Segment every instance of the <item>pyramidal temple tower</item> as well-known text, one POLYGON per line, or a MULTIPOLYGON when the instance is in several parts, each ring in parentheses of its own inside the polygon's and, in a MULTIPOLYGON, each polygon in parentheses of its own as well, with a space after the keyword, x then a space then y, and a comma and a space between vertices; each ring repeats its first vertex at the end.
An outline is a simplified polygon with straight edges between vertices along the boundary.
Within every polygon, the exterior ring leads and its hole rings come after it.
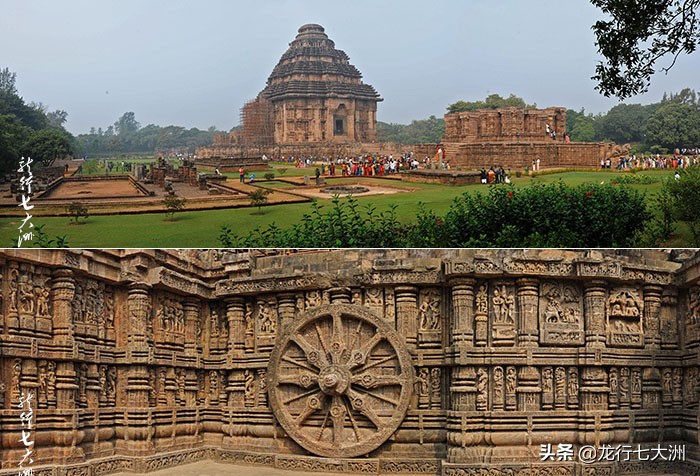
POLYGON ((322 25, 308 24, 299 28, 298 33, 268 78, 266 86, 253 101, 248 102, 242 109, 241 118, 242 127, 240 145, 260 145, 267 144, 284 145, 341 144, 377 142, 376 117, 377 102, 383 100, 372 86, 362 82, 362 74, 354 65, 350 64, 348 55, 335 47, 335 43, 329 39, 322 25))

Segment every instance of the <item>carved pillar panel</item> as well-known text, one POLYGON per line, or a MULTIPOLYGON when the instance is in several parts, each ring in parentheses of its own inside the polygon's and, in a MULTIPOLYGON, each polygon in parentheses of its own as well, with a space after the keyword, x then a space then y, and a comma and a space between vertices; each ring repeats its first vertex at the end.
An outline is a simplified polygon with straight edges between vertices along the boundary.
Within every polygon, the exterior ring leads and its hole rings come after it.
POLYGON ((193 298, 187 298, 183 304, 183 309, 185 321, 185 342, 184 346, 186 355, 191 356, 197 355, 198 349, 199 333, 201 332, 200 325, 200 300, 193 298))
POLYGON ((327 291, 330 298, 330 302, 334 304, 350 304, 352 295, 351 289, 344 287, 339 287, 337 288, 332 288, 327 291))
MULTIPOLYGON (((278 295, 278 310, 280 321, 280 325, 282 329, 295 319, 296 312, 296 296, 292 293, 286 293, 278 295)), ((244 326, 244 318, 242 321, 244 326)))
POLYGON ((648 348, 659 348, 661 343, 661 297, 663 289, 661 286, 653 285, 646 285, 643 289, 644 309, 643 307, 644 321, 644 334, 645 346, 648 348))
POLYGON ((585 336, 586 345, 590 347, 605 347, 606 343, 606 322, 605 317, 606 295, 606 281, 594 280, 586 283, 584 293, 585 336))
POLYGON ((396 288, 396 294, 398 329, 400 335, 404 336, 409 350, 415 351, 417 345, 418 323, 418 316, 417 301, 418 291, 416 287, 410 286, 402 286, 396 288))
MULTIPOLYGON (((645 368, 643 372, 642 405, 646 409, 656 409, 660 407, 662 403, 662 377, 658 369, 654 367, 649 368, 645 368)), ((668 391, 671 392, 671 400, 672 398, 672 376, 669 369, 665 369, 669 371, 668 391)))
POLYGON ((541 398, 542 389, 540 385, 540 376, 537 368, 530 366, 520 368, 518 375, 517 398, 517 407, 518 411, 536 411, 540 410, 541 398))
POLYGON ((149 287, 145 284, 138 283, 131 286, 128 293, 128 310, 129 314, 128 327, 128 342, 130 347, 138 351, 143 351, 146 347, 148 339, 148 327, 150 307, 149 287))
POLYGON ((235 408, 244 408, 244 401, 245 383, 244 372, 241 370, 233 370, 229 372, 226 390, 228 397, 228 406, 235 408))
POLYGON ((608 384, 606 371, 601 367, 586 367, 582 369, 581 401, 581 409, 585 411, 604 410, 608 410, 608 400, 610 392, 610 388, 608 384))
POLYGON ((76 395, 78 387, 76 380, 76 375, 73 362, 58 362, 56 370, 56 400, 58 409, 71 409, 76 408, 76 395))
POLYGON ((452 379, 450 387, 450 392, 452 400, 452 409, 456 411, 474 411, 476 408, 476 375, 474 367, 466 367, 460 366, 454 368, 452 374, 452 379))
POLYGON ((475 299, 475 345, 480 347, 482 346, 486 346, 488 341, 488 285, 484 281, 478 288, 475 299))
POLYGON ((72 302, 74 298, 75 288, 75 282, 72 271, 68 269, 56 269, 53 274, 52 288, 53 322, 54 335, 56 339, 64 341, 73 339, 72 306, 72 302))
POLYGON ((517 279, 518 318, 518 341, 520 346, 537 346, 538 340, 538 314, 539 292, 539 282, 537 279, 525 278, 517 279))
POLYGON ((452 302, 453 314, 451 338, 452 338, 452 344, 465 344, 469 346, 473 345, 474 337, 474 288, 477 281, 469 279, 470 280, 461 280, 452 286, 452 302))
POLYGON ((233 298, 226 300, 226 318, 228 322, 229 331, 228 338, 228 352, 243 353, 244 347, 246 326, 245 315, 246 307, 244 298, 233 298))
POLYGON ((679 344, 678 309, 678 290, 675 288, 667 288, 663 291, 660 321, 661 347, 666 349, 671 348, 671 349, 678 348, 679 344))

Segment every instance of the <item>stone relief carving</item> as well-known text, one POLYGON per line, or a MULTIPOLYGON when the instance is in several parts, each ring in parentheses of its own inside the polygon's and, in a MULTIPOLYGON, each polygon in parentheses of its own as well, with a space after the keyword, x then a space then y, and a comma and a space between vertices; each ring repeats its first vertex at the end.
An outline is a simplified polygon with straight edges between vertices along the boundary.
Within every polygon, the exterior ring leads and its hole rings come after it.
POLYGON ((642 346, 644 343, 642 324, 642 302, 637 291, 630 289, 625 289, 612 292, 607 302, 606 309, 609 335, 608 340, 609 345, 619 347, 631 347, 642 346))
POLYGON ((584 331, 582 294, 576 284, 563 282, 546 282, 541 286, 540 306, 540 340, 541 344, 565 345, 580 345, 584 343, 584 331))
POLYGON ((512 289, 512 285, 501 284, 497 284, 492 287, 491 304, 491 315, 493 316, 492 333, 492 344, 495 346, 509 346, 514 345, 516 333, 515 326, 515 298, 512 289))

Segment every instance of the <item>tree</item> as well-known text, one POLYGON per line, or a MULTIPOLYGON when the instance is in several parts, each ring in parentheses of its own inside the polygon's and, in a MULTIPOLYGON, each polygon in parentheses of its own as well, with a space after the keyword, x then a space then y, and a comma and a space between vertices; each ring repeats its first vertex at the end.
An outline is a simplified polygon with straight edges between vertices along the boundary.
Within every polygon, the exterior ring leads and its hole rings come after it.
POLYGON ((30 157, 36 162, 39 162, 46 167, 51 166, 57 158, 61 158, 72 154, 72 149, 69 136, 65 133, 61 131, 51 130, 42 130, 33 133, 24 145, 22 155, 30 157))
POLYGON ((88 219, 89 215, 88 208, 82 203, 77 201, 72 203, 66 207, 66 211, 71 217, 70 222, 74 224, 81 224, 79 220, 82 218, 88 219))
POLYGON ((537 107, 534 105, 529 105, 521 98, 511 93, 508 98, 504 98, 497 94, 491 94, 483 101, 468 102, 462 101, 458 101, 448 106, 448 113, 465 112, 475 111, 481 109, 496 109, 510 107, 514 107, 524 109, 537 107))
POLYGON ((658 145, 670 149, 687 146, 696 146, 700 141, 700 111, 697 107, 687 104, 670 103, 660 107, 647 121, 647 142, 651 145, 658 145))
POLYGON ((619 104, 611 109, 596 121, 596 127, 597 135, 600 139, 613 141, 621 144, 635 142, 643 142, 645 138, 645 126, 648 119, 652 113, 652 108, 638 104, 619 104))
POLYGON ((137 132, 140 127, 140 123, 136 121, 134 112, 125 112, 114 124, 114 128, 116 131, 117 135, 124 136, 133 133, 137 132))
POLYGON ((163 203, 166 209, 166 217, 168 217, 168 220, 173 221, 175 213, 185 208, 187 199, 183 197, 179 198, 174 196, 167 196, 163 199, 163 203))
POLYGON ((672 202, 672 209, 676 218, 687 223, 691 231, 693 238, 693 246, 700 246, 700 200, 697 199, 700 195, 700 168, 696 167, 691 167, 677 171, 679 176, 678 180, 671 178, 664 182, 663 189, 670 195, 672 202))
POLYGON ((7 95, 17 95, 16 82, 16 73, 11 71, 6 67, 0 71, 0 94, 7 95))
POLYGON ((49 127, 53 128, 62 129, 64 125, 67 120, 68 113, 63 110, 56 110, 46 114, 47 119, 49 127))
POLYGON ((591 78, 599 83, 595 88, 607 97, 616 96, 621 100, 647 91, 657 62, 664 57, 673 56, 670 64, 660 70, 667 72, 672 68, 681 53, 691 54, 700 43, 700 22, 698 18, 700 0, 662 0, 650 1, 628 0, 590 0, 594 4, 611 18, 597 21, 593 27, 599 52, 605 58, 596 67, 596 74, 591 78))
POLYGON ((596 140, 596 135, 593 116, 580 115, 575 121, 572 128, 569 132, 572 141, 579 142, 592 142, 596 140))
POLYGON ((257 188, 257 189, 249 194, 249 198, 252 206, 257 206, 259 211, 254 214, 262 214, 261 207, 268 202, 268 195, 272 192, 269 190, 261 188, 257 188))

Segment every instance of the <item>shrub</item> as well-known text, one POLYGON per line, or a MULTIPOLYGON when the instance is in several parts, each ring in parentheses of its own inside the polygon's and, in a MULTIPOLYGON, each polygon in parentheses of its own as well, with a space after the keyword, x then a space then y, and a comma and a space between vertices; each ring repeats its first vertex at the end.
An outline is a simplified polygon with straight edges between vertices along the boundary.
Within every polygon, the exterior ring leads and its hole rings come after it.
POLYGON ((275 174, 271 172, 268 172, 264 174, 265 181, 266 180, 273 180, 275 178, 275 174))
POLYGON ((183 197, 184 198, 179 198, 175 196, 166 196, 162 201, 166 209, 166 217, 170 220, 174 220, 174 214, 179 211, 185 208, 187 199, 183 197))
POLYGON ((674 218, 687 223, 693 236, 693 246, 700 246, 700 168, 695 166, 685 169, 678 170, 679 179, 677 180, 673 177, 668 178, 663 182, 662 190, 667 193, 671 200, 674 218))
POLYGON ((72 203, 66 207, 66 211, 71 217, 70 222, 74 224, 80 224, 80 218, 87 219, 89 217, 88 208, 82 203, 77 201, 72 203))
POLYGON ((310 213, 305 215, 299 223, 288 229, 280 229, 273 224, 265 229, 257 229, 242 238, 233 235, 230 228, 223 227, 219 240, 225 247, 500 247, 622 247, 636 244, 634 240, 651 216, 645 205, 643 194, 627 187, 609 184, 599 185, 585 184, 572 188, 561 183, 537 184, 518 189, 512 186, 491 186, 487 193, 466 193, 456 199, 443 217, 421 205, 415 221, 404 226, 397 219, 394 207, 379 214, 373 206, 360 207, 356 199, 334 197, 332 205, 327 211, 316 202, 312 203, 310 213))
POLYGON ((268 199, 267 194, 268 196, 272 191, 265 189, 261 188, 257 188, 256 190, 249 194, 249 198, 252 206, 257 206, 258 210, 257 214, 262 214, 261 208, 266 202, 267 204, 268 199))

